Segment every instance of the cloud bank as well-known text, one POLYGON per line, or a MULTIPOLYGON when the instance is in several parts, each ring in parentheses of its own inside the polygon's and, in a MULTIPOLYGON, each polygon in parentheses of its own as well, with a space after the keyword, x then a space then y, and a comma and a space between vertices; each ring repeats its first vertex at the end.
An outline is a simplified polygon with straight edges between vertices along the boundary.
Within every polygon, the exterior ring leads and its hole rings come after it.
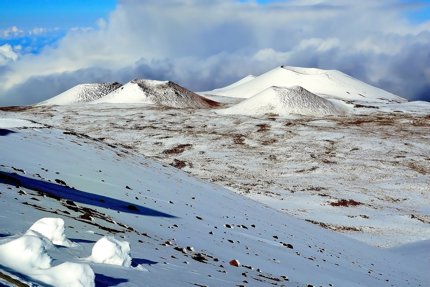
MULTIPOLYGON (((409 15, 425 3, 396 0, 378 1, 308 0, 304 1, 292 0, 286 2, 261 5, 253 1, 241 2, 230 0, 187 0, 155 1, 121 0, 108 19, 99 21, 97 29, 71 31, 54 46, 48 46, 39 54, 24 54, 12 60, 0 60, 0 104, 30 104, 53 96, 79 83, 106 81, 119 81, 126 82, 134 78, 170 79, 194 90, 206 90, 225 85, 249 74, 259 74, 282 64, 340 70, 362 80, 383 88, 406 98, 430 100, 430 22, 414 23, 409 15)), ((3 58, 10 57, 9 48, 4 48, 3 58)))

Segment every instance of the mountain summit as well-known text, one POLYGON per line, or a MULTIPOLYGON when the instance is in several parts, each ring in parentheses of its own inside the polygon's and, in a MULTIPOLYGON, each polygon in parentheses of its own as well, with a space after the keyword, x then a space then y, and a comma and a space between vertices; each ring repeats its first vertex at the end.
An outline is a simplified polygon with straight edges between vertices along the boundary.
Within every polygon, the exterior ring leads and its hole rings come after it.
POLYGON ((249 98, 273 86, 284 87, 301 86, 312 93, 325 98, 337 99, 347 101, 366 101, 386 103, 398 102, 398 103, 407 101, 405 99, 383 90, 365 83, 336 70, 327 70, 312 68, 305 68, 285 66, 280 66, 259 76, 240 83, 223 88, 214 90, 206 93, 212 95, 241 98, 249 98))
POLYGON ((160 81, 141 79, 136 79, 129 82, 120 88, 93 103, 131 103, 152 104, 177 108, 210 108, 217 107, 218 103, 200 96, 189 90, 171 81, 160 81))

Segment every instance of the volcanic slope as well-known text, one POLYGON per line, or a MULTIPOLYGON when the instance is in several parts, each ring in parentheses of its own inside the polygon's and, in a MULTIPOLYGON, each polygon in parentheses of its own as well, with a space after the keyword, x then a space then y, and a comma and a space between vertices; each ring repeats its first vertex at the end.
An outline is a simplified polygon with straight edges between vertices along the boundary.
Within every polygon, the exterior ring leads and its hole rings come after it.
POLYGON ((142 104, 148 104, 164 106, 176 108, 210 108, 217 107, 218 103, 200 96, 189 90, 171 81, 160 81, 141 79, 137 79, 131 81, 123 86, 104 97, 94 102, 95 103, 124 103, 133 104, 137 103, 142 104))
POLYGON ((319 96, 347 101, 364 101, 386 103, 394 103, 406 102, 406 100, 400 97, 388 92, 365 83, 336 70, 325 70, 313 68, 302 68, 296 67, 282 66, 274 69, 244 83, 228 88, 228 87, 207 92, 209 94, 221 96, 245 98, 249 98, 259 93, 272 86, 285 87, 300 86, 319 96))
POLYGON ((66 105, 84 103, 94 101, 99 99, 103 97, 121 87, 120 83, 115 82, 113 83, 99 83, 81 84, 74 87, 54 97, 40 103, 37 105, 66 105))
MULTIPOLYGON (((38 219, 49 216, 64 219, 65 234, 75 247, 50 246, 47 251, 56 265, 62 262, 81 262, 94 252, 93 246, 104 236, 113 236, 126 240, 131 248, 131 265, 118 266, 85 260, 95 274, 96 286, 327 286, 429 286, 430 276, 424 261, 367 245, 294 218, 220 187, 200 181, 178 170, 164 166, 117 146, 109 146, 87 136, 45 127, 33 128, 35 123, 4 119, 2 129, 10 131, 0 142, 0 149, 11 151, 3 154, 0 169, 0 209, 5 220, 1 221, 0 245, 5 253, 12 253, 7 242, 12 242, 38 219)), ((16 271, 13 256, 0 256, 0 273, 5 274, 19 281, 33 282, 34 273, 24 276, 16 271)), ((29 241, 28 250, 35 250, 34 246, 29 241)), ((66 282, 57 282, 60 287, 66 282)), ((34 266, 43 270, 43 266, 34 266)))
POLYGON ((347 110, 347 106, 337 102, 333 102, 327 99, 318 96, 299 86, 289 87, 291 88, 279 87, 272 87, 268 88, 254 96, 239 103, 229 108, 217 111, 221 114, 239 114, 257 116, 271 113, 283 116, 294 114, 313 116, 338 115, 346 114, 347 110))

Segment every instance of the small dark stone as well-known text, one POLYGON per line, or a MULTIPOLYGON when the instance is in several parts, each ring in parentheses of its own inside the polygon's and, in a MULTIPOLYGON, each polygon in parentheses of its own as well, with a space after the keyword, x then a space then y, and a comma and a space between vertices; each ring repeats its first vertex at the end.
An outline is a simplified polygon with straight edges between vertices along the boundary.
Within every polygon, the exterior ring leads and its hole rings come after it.
POLYGON ((292 244, 287 243, 283 243, 283 246, 288 247, 286 248, 293 249, 294 248, 292 244))

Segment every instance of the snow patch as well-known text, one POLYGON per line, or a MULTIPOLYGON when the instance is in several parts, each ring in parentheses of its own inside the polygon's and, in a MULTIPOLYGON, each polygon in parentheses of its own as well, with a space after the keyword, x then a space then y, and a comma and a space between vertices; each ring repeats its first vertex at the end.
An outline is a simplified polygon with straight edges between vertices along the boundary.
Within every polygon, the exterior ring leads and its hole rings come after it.
POLYGON ((5 118, 0 118, 0 128, 6 129, 11 128, 38 128, 43 127, 42 125, 26 120, 21 119, 5 118))
POLYGON ((111 236, 105 236, 97 241, 92 250, 92 255, 87 259, 96 263, 100 263, 116 265, 127 267, 131 267, 130 244, 126 241, 118 240, 111 236))

